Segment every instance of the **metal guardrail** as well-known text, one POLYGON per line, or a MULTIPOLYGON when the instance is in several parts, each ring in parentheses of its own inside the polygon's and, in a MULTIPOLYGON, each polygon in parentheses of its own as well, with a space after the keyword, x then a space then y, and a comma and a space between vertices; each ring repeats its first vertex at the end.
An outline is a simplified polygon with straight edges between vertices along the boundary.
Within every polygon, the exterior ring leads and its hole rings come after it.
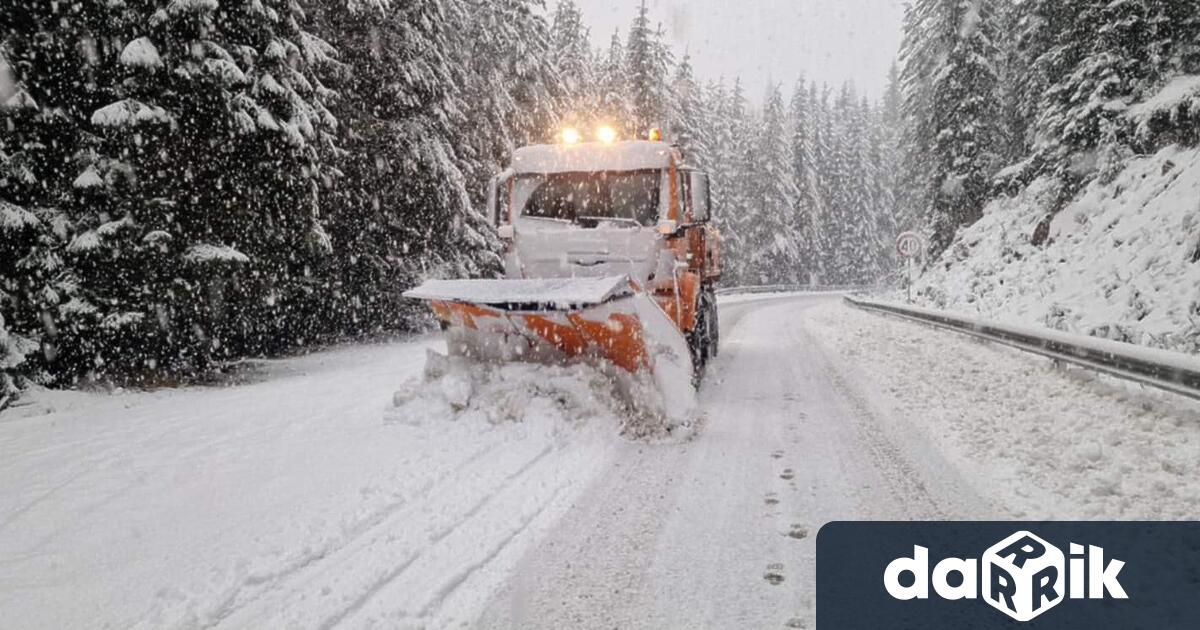
POLYGON ((866 311, 880 313, 952 330, 1058 360, 1082 366, 1092 370, 1200 400, 1200 357, 1103 339, 1067 333, 1044 328, 1006 324, 966 317, 935 310, 875 301, 846 295, 845 302, 866 311))

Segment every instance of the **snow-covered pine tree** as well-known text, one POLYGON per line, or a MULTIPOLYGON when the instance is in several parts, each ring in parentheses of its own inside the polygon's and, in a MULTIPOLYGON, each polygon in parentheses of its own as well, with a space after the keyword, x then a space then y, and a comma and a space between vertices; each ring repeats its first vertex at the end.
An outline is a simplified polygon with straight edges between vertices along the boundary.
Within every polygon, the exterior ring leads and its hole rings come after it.
POLYGON ((894 243, 898 232, 893 211, 895 200, 892 192, 890 166, 887 162, 889 137, 881 123, 882 110, 864 96, 859 102, 858 117, 862 124, 860 136, 860 161, 864 167, 858 178, 864 189, 866 219, 869 223, 869 240, 863 243, 863 263, 856 283, 864 284, 876 282, 895 268, 894 243))
POLYGON ((835 211, 832 200, 835 187, 834 153, 836 145, 836 128, 829 100, 830 91, 827 85, 819 85, 814 82, 810 85, 809 95, 811 126, 811 133, 813 208, 811 223, 811 246, 816 254, 811 274, 813 284, 831 284, 836 282, 833 260, 836 234, 835 211))
POLYGON ((599 103, 595 116, 598 120, 625 130, 632 135, 632 105, 629 97, 628 78, 625 66, 625 46, 618 31, 614 31, 607 52, 597 57, 599 65, 596 74, 599 79, 600 90, 599 103))
POLYGON ((818 205, 816 197, 817 187, 814 159, 812 106, 807 81, 802 77, 795 85, 789 104, 791 174, 796 196, 793 205, 793 212, 797 235, 799 282, 805 284, 812 283, 816 270, 815 264, 820 254, 815 247, 814 220, 818 205))
MULTIPOLYGON (((1148 82, 1149 88, 1141 96, 1151 98, 1174 81, 1187 81, 1189 77, 1200 74, 1200 14, 1191 3, 1166 0, 1154 0, 1150 5, 1150 36, 1145 48, 1153 74, 1148 82)), ((1162 108, 1150 120, 1134 121, 1134 142, 1139 152, 1149 152, 1164 144, 1176 142, 1192 145, 1200 142, 1200 95, 1193 94, 1176 99, 1168 107, 1162 108)))
POLYGON ((842 86, 830 112, 834 134, 829 139, 830 195, 828 199, 829 214, 825 223, 829 248, 826 252, 828 273, 833 284, 848 284, 854 282, 857 269, 861 262, 860 255, 861 243, 868 239, 861 186, 857 174, 861 166, 858 153, 859 145, 858 130, 854 122, 857 96, 852 86, 847 83, 842 86))
POLYGON ((310 263, 331 250, 328 238, 320 223, 321 155, 334 122, 322 102, 328 97, 314 69, 330 61, 331 47, 302 29, 305 17, 298 4, 285 0, 251 0, 174 2, 160 6, 108 4, 106 22, 95 38, 95 64, 110 96, 85 119, 97 140, 80 151, 73 195, 78 234, 67 249, 96 310, 94 327, 73 327, 74 339, 68 344, 76 367, 99 373, 165 369, 183 371, 204 366, 211 357, 275 350, 313 338, 312 320, 303 314, 311 294, 310 263))
MULTIPOLYGON (((1024 64, 1033 69, 1028 79, 1017 79, 1022 100, 1037 107, 1028 117, 1034 124, 1036 141, 1029 164, 1039 173, 1052 173, 1063 181, 1063 203, 1083 184, 1097 174, 1114 173, 1132 151, 1129 145, 1134 142, 1124 110, 1151 95, 1178 74, 1200 72, 1200 48, 1196 44, 1200 21, 1192 4, 1163 0, 1029 0, 1016 6, 1022 24, 1019 52, 1024 64)), ((1191 120, 1181 119, 1153 131, 1158 138, 1139 138, 1141 151, 1153 149, 1154 143, 1194 138, 1191 120)))
POLYGON ((321 303, 324 321, 341 334, 358 334, 406 328, 424 310, 401 298, 400 291, 430 273, 459 276, 477 275, 495 261, 493 242, 472 203, 455 144, 460 106, 452 95, 457 78, 451 34, 453 13, 443 0, 419 0, 373 7, 349 2, 324 2, 310 12, 320 37, 338 42, 340 67, 329 81, 339 95, 331 110, 340 123, 340 150, 332 161, 340 173, 326 205, 329 233, 339 252, 318 270, 325 281, 321 303))
POLYGON ((562 114, 573 125, 594 124, 593 116, 600 98, 596 67, 589 41, 589 29, 583 22, 582 12, 573 0, 559 0, 554 13, 551 28, 551 52, 555 69, 560 77, 565 95, 562 114))
POLYGON ((889 221, 894 234, 913 229, 916 223, 913 217, 903 214, 903 209, 909 206, 902 199, 903 192, 900 185, 901 163, 905 151, 902 145, 905 136, 902 132, 903 120, 903 100, 898 66, 894 65, 890 68, 888 84, 878 107, 878 137, 880 156, 880 180, 885 194, 882 211, 889 216, 889 221))
POLYGON ((1158 0, 1155 4, 1154 20, 1154 40, 1150 45, 1151 52, 1160 60, 1160 65, 1165 68, 1160 74, 1200 74, 1200 14, 1191 3, 1172 0, 1158 0))
POLYGON ((723 81, 708 81, 702 89, 702 105, 707 117, 707 131, 710 160, 708 171, 710 175, 710 191, 714 221, 719 228, 723 228, 725 221, 725 201, 732 145, 731 131, 726 116, 725 108, 728 94, 723 81))
POLYGON ((1077 34, 1087 39, 1076 44, 1082 53, 1070 72, 1049 87, 1043 100, 1038 125, 1039 137, 1049 140, 1047 149, 1055 171, 1073 188, 1097 173, 1101 151, 1113 148, 1122 141, 1121 114, 1144 89, 1153 72, 1152 64, 1144 48, 1150 41, 1151 28, 1147 0, 1120 0, 1116 2, 1093 1, 1082 6, 1075 20, 1086 29, 1077 34))
POLYGON ((885 91, 883 98, 875 105, 865 104, 866 114, 872 122, 868 135, 868 159, 872 162, 875 173, 874 190, 874 213, 877 238, 873 269, 865 281, 870 282, 879 282, 895 271, 898 263, 894 246, 896 236, 903 231, 900 222, 902 217, 898 215, 897 182, 899 171, 899 136, 894 125, 899 115, 898 103, 885 91))
POLYGON ((566 93, 552 62, 549 24, 541 13, 539 0, 454 0, 452 22, 454 61, 460 72, 456 77, 459 108, 462 113, 455 144, 463 158, 462 167, 476 205, 482 204, 488 180, 501 169, 515 147, 534 142, 549 141, 557 131, 566 93))
POLYGON ((794 184, 789 137, 786 131, 786 113, 779 85, 775 84, 768 88, 761 117, 744 161, 747 170, 743 185, 747 187, 746 220, 741 228, 743 276, 753 284, 797 284, 806 274, 800 258, 801 225, 794 210, 797 192, 794 184))
POLYGON ((680 115, 677 93, 673 89, 672 77, 675 73, 676 60, 674 52, 667 42, 667 35, 664 26, 660 23, 656 31, 652 51, 654 55, 654 65, 661 70, 663 81, 661 88, 661 110, 659 115, 660 121, 657 127, 663 131, 668 130, 680 115))
POLYGON ((1031 115, 1040 96, 1040 92, 1029 92, 1035 83, 1035 78, 1029 58, 1020 49, 1023 18, 1022 13, 1023 5, 1007 0, 997 3, 997 29, 999 33, 1019 35, 1002 37, 998 39, 997 71, 1000 114, 999 139, 1003 147, 999 152, 1005 166, 1017 163, 1027 158, 1031 147, 1030 130, 1034 119, 1031 115))
POLYGON ((626 47, 625 67, 627 79, 627 85, 633 118, 628 124, 628 131, 637 136, 641 136, 652 127, 666 128, 670 120, 672 105, 668 91, 668 80, 672 63, 672 53, 663 40, 662 30, 651 27, 646 4, 643 0, 630 29, 626 47))
POLYGON ((78 279, 67 264, 64 250, 74 232, 69 213, 70 187, 77 174, 74 156, 85 136, 83 125, 94 103, 104 99, 95 32, 102 32, 107 18, 102 6, 71 6, 64 3, 17 3, 6 8, 0 20, 0 93, 0 180, 0 315, 6 319, 9 351, 6 372, 32 374, 36 380, 49 384, 53 376, 44 370, 59 366, 59 335, 72 317, 87 317, 95 308, 80 296, 78 279))
POLYGON ((19 394, 24 377, 22 368, 25 362, 25 354, 19 346, 17 339, 10 332, 4 317, 3 310, 0 310, 0 411, 4 410, 15 398, 19 394))
POLYGON ((672 85, 673 98, 678 108, 672 124, 668 130, 668 139, 679 147, 683 153, 688 164, 704 170, 712 169, 711 140, 710 136, 711 124, 701 90, 694 77, 690 57, 685 55, 676 69, 676 73, 672 85))
POLYGON ((714 153, 713 194, 718 205, 715 212, 717 226, 723 237, 723 281, 730 285, 753 284, 758 282, 750 262, 750 236, 755 213, 752 203, 749 181, 756 167, 754 151, 755 123, 747 112, 747 105, 740 79, 735 81, 730 91, 719 90, 714 126, 716 141, 714 153))
POLYGON ((915 0, 906 17, 905 41, 902 53, 906 116, 911 137, 905 177, 913 178, 909 185, 921 192, 913 197, 924 217, 923 223, 931 236, 930 247, 934 255, 945 249, 958 229, 978 219, 990 189, 992 177, 999 169, 1000 156, 996 152, 1000 116, 998 91, 995 0, 915 0))

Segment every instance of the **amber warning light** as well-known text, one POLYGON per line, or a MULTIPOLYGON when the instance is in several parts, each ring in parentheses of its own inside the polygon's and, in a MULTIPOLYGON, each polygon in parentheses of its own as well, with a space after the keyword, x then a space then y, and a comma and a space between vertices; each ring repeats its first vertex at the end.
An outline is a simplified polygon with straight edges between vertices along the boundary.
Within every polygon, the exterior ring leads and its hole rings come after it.
POLYGON ((578 130, 573 128, 568 127, 568 128, 563 129, 560 135, 561 141, 565 144, 570 145, 577 144, 582 141, 582 136, 578 130))

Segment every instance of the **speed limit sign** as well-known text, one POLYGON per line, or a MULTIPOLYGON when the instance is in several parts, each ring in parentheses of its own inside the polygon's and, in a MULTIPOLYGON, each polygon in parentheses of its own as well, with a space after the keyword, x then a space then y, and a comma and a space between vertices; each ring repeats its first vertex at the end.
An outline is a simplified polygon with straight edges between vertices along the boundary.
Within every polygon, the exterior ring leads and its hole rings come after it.
POLYGON ((914 232, 906 232, 901 234, 897 238, 897 250, 901 257, 910 259, 915 258, 921 255, 924 249, 924 242, 921 236, 914 232))
POLYGON ((926 244, 924 240, 917 232, 904 232, 897 237, 896 247, 900 257, 907 261, 908 275, 906 284, 909 304, 913 302, 913 286, 916 282, 918 273, 916 259, 919 257, 924 258, 926 244))

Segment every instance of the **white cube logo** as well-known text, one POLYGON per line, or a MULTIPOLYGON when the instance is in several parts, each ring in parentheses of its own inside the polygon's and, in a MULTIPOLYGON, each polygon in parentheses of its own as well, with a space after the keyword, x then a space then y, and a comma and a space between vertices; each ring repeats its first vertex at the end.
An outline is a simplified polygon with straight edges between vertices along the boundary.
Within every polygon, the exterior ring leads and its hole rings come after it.
POLYGON ((1020 531, 985 551, 982 561, 982 582, 984 599, 991 605, 1016 620, 1023 622, 1032 620, 1061 602, 1065 595, 1065 557, 1062 551, 1044 540, 1027 531, 1020 531))

